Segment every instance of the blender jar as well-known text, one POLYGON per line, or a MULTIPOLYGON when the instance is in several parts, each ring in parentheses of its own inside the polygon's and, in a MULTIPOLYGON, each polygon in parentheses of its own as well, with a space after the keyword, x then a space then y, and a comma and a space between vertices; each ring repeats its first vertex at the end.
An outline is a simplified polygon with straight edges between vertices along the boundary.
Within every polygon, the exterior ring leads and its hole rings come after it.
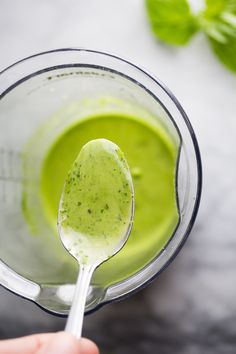
POLYGON ((179 212, 179 222, 169 239, 161 251, 157 250, 155 255, 130 275, 114 282, 108 277, 99 281, 94 277, 87 297, 86 312, 92 311, 104 304, 123 297, 143 287, 163 270, 173 259, 181 248, 189 233, 195 220, 199 204, 201 191, 201 163, 199 150, 195 134, 187 117, 181 106, 174 96, 162 83, 140 68, 113 55, 84 49, 61 49, 34 55, 11 66, 0 73, 0 236, 0 283, 8 289, 21 296, 34 301, 40 306, 53 313, 63 315, 68 313, 71 304, 77 273, 76 261, 66 253, 58 237, 50 236, 51 230, 45 219, 43 212, 37 212, 42 209, 38 188, 43 158, 53 142, 66 128, 89 116, 109 113, 142 115, 144 119, 151 120, 161 129, 169 134, 179 147, 176 175, 176 195, 179 212), (26 205, 31 208, 32 214, 28 214, 26 205), (27 218, 35 219, 27 222, 27 218), (42 236, 36 237, 37 232, 42 236))

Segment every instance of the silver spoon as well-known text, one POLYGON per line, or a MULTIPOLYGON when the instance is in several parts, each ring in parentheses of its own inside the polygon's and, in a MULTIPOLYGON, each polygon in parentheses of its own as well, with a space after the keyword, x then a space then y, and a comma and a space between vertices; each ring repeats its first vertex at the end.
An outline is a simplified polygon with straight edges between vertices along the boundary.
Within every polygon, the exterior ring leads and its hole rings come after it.
POLYGON ((123 154, 117 145, 105 139, 98 139, 91 141, 84 146, 73 164, 68 174, 61 197, 58 214, 58 228, 61 240, 64 246, 71 255, 78 261, 80 269, 77 280, 71 308, 65 329, 68 332, 79 338, 81 337, 82 327, 87 294, 93 273, 99 265, 113 256, 122 248, 127 240, 132 228, 134 209, 134 195, 131 175, 126 161, 123 154), (97 198, 99 192, 102 199, 97 198))

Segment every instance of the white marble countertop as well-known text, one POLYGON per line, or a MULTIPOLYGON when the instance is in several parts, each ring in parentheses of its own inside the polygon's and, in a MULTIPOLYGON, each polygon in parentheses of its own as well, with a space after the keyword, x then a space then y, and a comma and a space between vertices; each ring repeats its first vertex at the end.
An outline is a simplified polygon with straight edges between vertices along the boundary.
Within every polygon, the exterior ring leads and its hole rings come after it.
MULTIPOLYGON (((91 316, 86 317, 84 334, 97 341, 104 353, 174 353, 189 354, 200 353, 215 354, 236 352, 236 202, 235 182, 236 178, 236 121, 235 116, 236 94, 236 76, 225 69, 213 55, 205 38, 198 34, 186 48, 168 47, 157 42, 151 35, 145 12, 143 0, 72 0, 68 1, 28 0, 15 1, 9 0, 1 0, 0 23, 0 70, 18 60, 29 55, 46 50, 65 47, 85 47, 114 53, 142 66, 159 78, 169 87, 183 105, 192 123, 198 139, 202 156, 204 177, 202 202, 195 227, 183 250, 169 268, 153 283, 146 289, 124 301, 107 306, 91 316)), ((0 288, 0 334, 2 338, 21 335, 34 332, 62 329, 65 321, 48 315, 31 303, 21 299, 0 288)))

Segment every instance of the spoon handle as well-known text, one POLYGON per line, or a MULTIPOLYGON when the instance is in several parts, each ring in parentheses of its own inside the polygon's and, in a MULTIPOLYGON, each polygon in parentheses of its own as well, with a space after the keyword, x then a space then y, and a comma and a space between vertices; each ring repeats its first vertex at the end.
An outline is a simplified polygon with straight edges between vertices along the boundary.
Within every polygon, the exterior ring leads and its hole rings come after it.
POLYGON ((66 331, 72 334, 79 339, 81 337, 83 320, 87 294, 90 283, 95 267, 90 265, 81 265, 79 273, 76 284, 75 290, 71 307, 66 325, 65 330, 66 331))

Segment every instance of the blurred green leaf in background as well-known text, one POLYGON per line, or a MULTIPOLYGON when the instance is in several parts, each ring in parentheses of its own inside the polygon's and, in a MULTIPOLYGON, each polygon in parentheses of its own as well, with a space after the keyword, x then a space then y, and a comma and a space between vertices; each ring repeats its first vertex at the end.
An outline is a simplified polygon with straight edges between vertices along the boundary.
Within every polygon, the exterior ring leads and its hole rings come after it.
POLYGON ((197 14, 193 14, 187 0, 146 0, 146 5, 148 17, 154 34, 160 40, 173 45, 183 45, 187 44, 196 32, 201 31, 205 33, 209 40, 214 52, 221 62, 231 70, 236 72, 236 0, 205 0, 205 9, 197 14))
POLYGON ((224 64, 230 69, 236 73, 236 0, 206 0, 206 9, 204 13, 200 17, 200 21, 202 29, 208 37, 212 47, 215 53, 222 62, 224 64))
POLYGON ((188 2, 185 0, 147 0, 146 3, 149 17, 153 32, 160 39, 170 44, 178 45, 182 45, 186 44, 197 30, 197 25, 195 17, 192 14, 188 2))

